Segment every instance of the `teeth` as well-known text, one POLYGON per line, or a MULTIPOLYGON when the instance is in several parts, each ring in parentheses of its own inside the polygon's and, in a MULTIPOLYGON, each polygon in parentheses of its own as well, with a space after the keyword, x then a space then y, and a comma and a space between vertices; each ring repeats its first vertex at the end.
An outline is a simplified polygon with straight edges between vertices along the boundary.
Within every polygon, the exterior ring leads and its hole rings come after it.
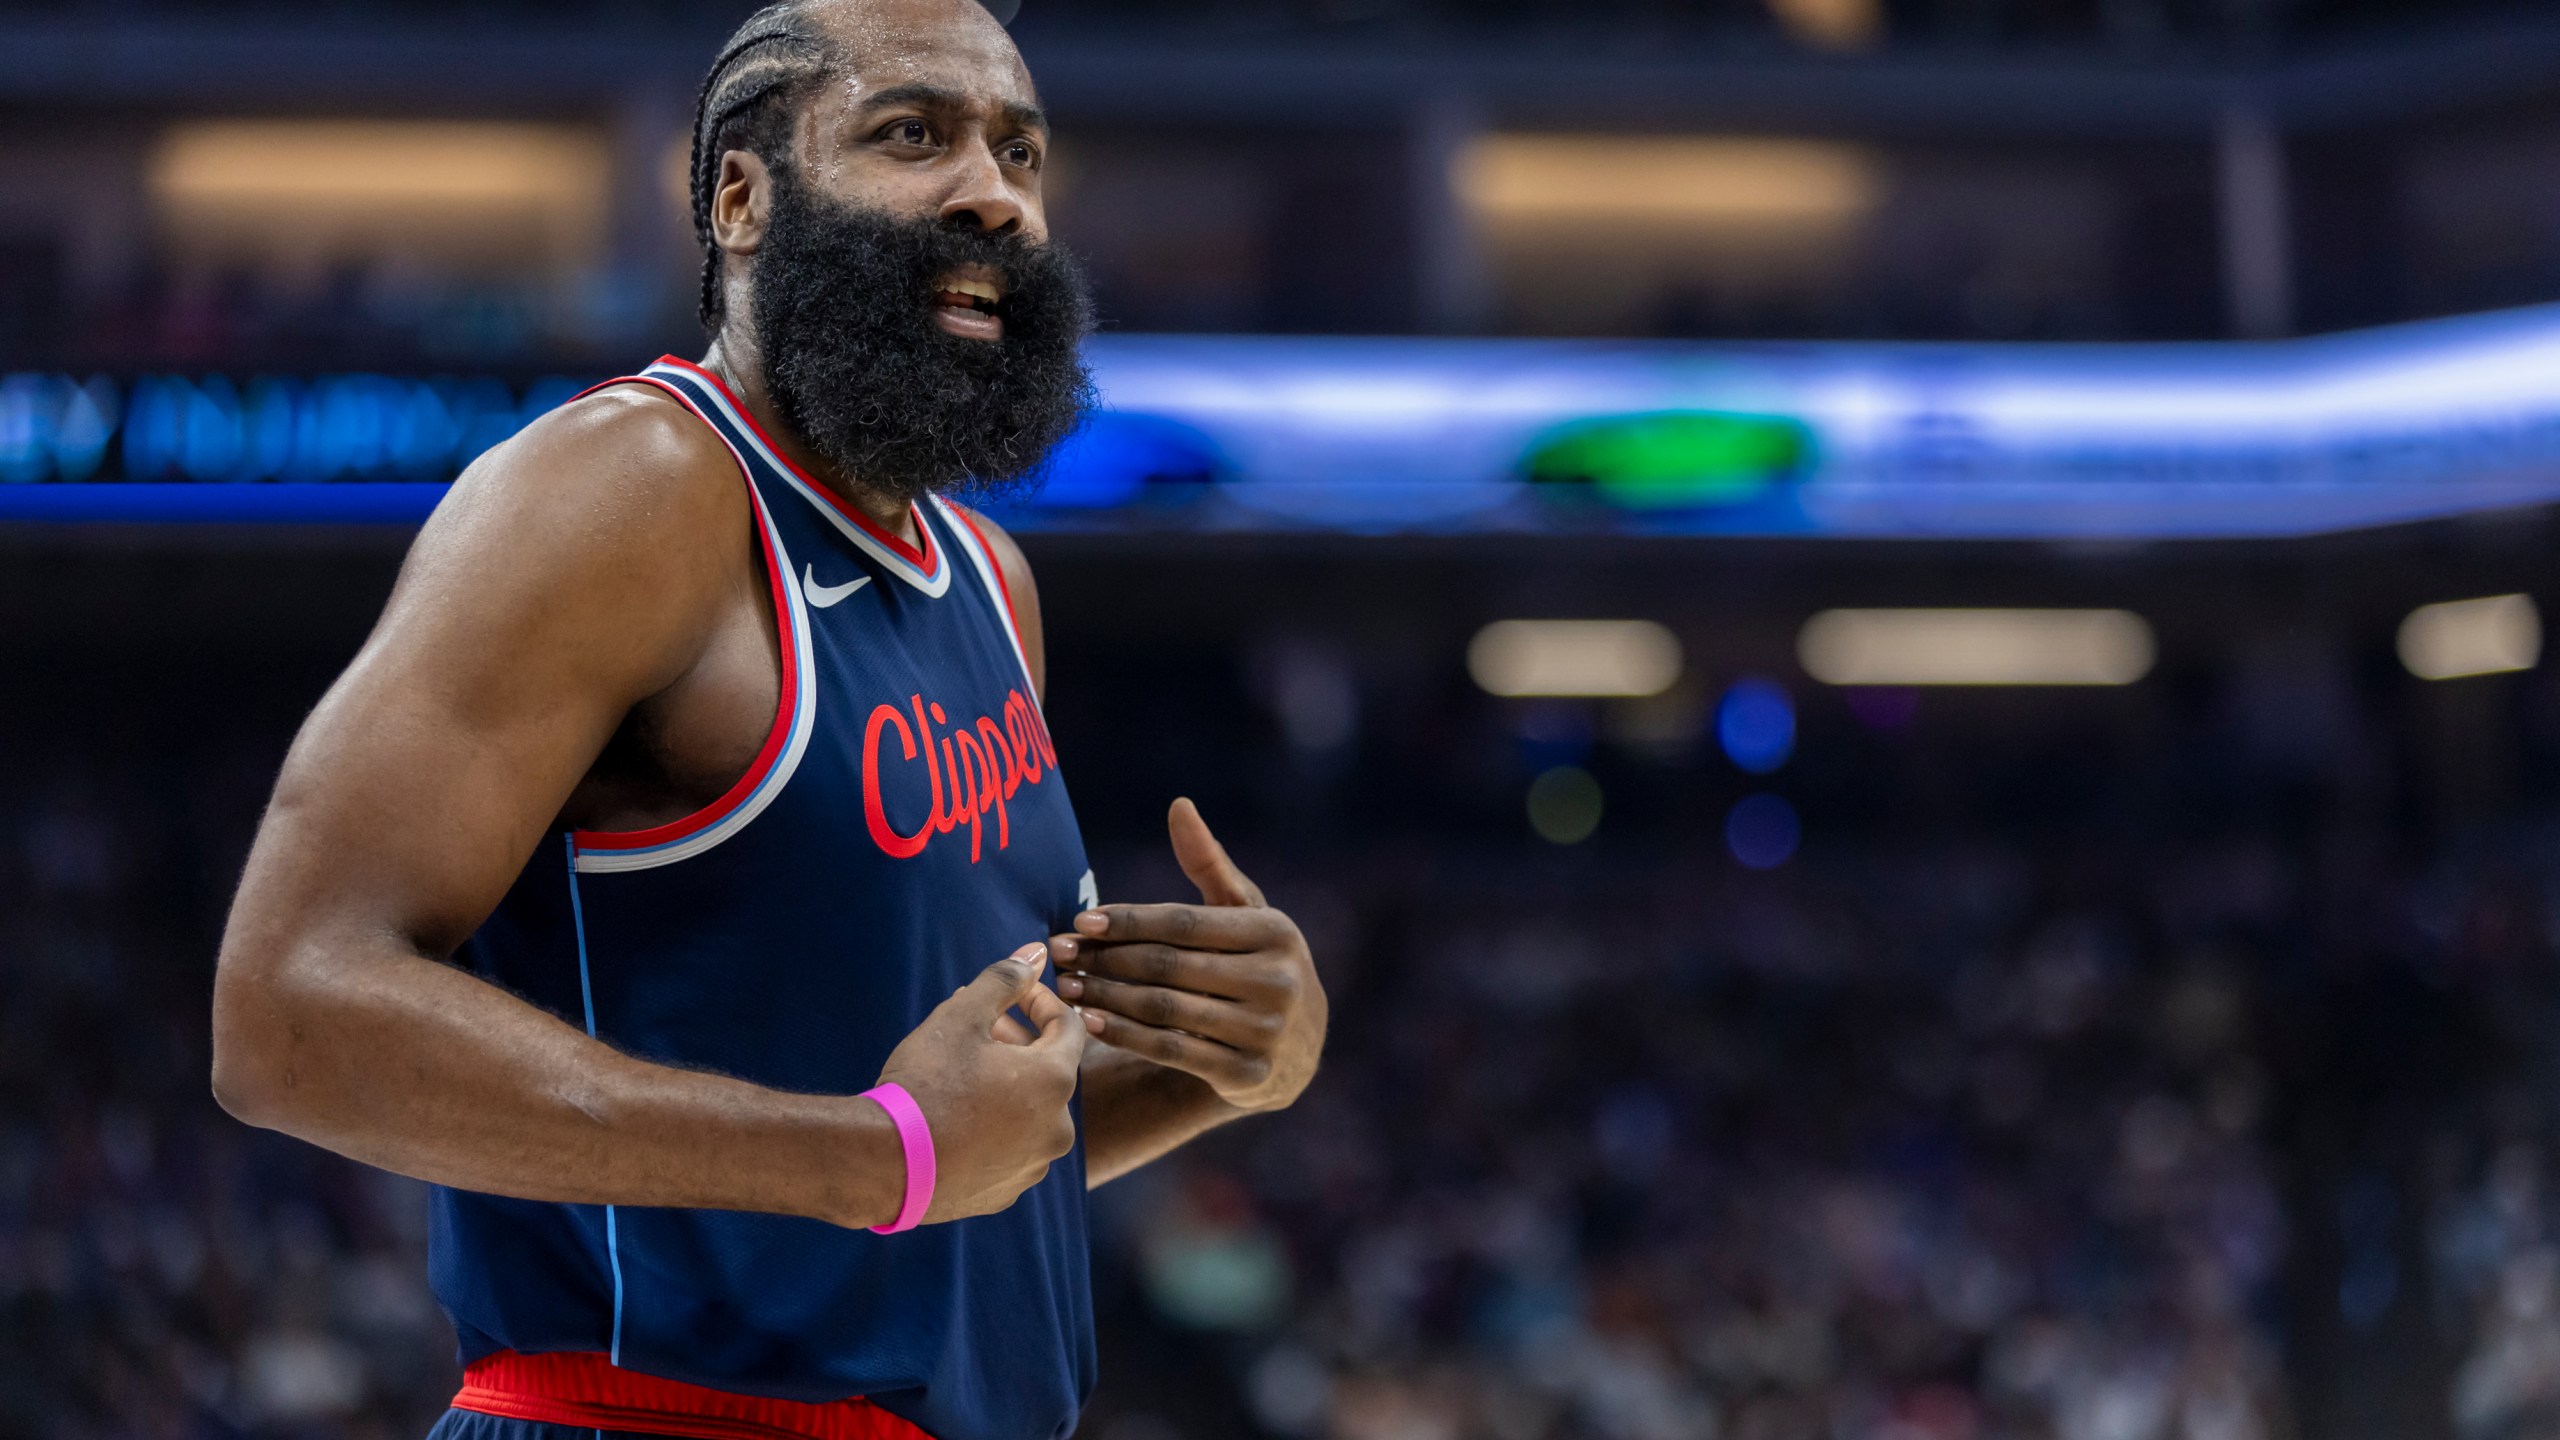
POLYGON ((994 302, 1002 300, 1002 290, 992 283, 976 280, 953 280, 943 287, 946 291, 965 295, 994 302))

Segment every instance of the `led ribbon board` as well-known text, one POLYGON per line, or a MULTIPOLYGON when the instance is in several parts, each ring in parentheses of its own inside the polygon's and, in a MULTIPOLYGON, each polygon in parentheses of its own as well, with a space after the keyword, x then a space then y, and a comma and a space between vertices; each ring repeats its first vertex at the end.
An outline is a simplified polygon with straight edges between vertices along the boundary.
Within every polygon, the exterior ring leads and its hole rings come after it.
POLYGON ((2112 345, 1710 345, 1560 342, 1115 338, 1096 344, 1097 367, 1110 405, 1187 424, 1226 460, 1228 479, 1204 500, 1224 525, 1433 532, 1615 529, 1656 533, 1944 538, 2158 538, 2311 534, 2560 501, 2560 306, 2273 344, 2112 345))
MULTIPOLYGON (((1005 508, 1009 524, 1072 530, 1254 529, 1373 534, 1555 531, 1926 538, 2157 538, 2310 534, 2560 501, 2560 306, 2267 345, 1778 345, 1102 336, 1090 348, 1104 407, 1057 456, 1044 492, 1005 508)), ((0 519, 414 519, 431 505, 433 485, 576 389, 572 380, 509 384, 485 378, 14 375, 0 377, 0 519), (414 488, 357 504, 344 487, 389 482, 414 488), (236 485, 269 493, 218 499, 207 491, 236 485)))

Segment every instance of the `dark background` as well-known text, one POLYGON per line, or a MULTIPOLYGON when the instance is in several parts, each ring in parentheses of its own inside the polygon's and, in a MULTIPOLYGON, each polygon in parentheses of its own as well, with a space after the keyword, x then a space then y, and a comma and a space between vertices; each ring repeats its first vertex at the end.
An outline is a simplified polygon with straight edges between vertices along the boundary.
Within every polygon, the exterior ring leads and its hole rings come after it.
MULTIPOLYGON (((1702 0, 1235 3, 1033 0, 1015 26, 1059 124, 1051 186, 1057 230, 1091 265, 1110 324, 1134 330, 1547 333, 1981 339, 2203 339, 2353 326, 2549 299, 2560 268, 2560 9, 2469 0, 1702 0), (1516 133, 1776 140, 1859 168, 1861 193, 1807 233, 1779 237, 1710 216, 1661 231, 1600 214, 1528 234, 1472 207, 1457 176, 1476 141, 1516 133)), ((0 363, 54 367, 618 369, 629 356, 689 344, 694 249, 672 177, 695 83, 740 6, 118 3, 0 5, 0 363), (430 233, 319 240, 205 230, 202 215, 170 200, 160 162, 192 121, 245 119, 506 121, 591 144, 602 193, 567 205, 568 237, 486 253, 430 233)))

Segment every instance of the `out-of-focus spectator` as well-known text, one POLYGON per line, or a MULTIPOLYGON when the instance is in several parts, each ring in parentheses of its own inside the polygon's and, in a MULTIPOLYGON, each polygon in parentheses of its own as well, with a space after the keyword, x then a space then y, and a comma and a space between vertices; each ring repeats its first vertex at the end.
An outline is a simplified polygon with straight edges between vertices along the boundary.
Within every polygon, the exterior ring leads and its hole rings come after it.
MULTIPOLYGON (((1223 826, 1259 881, 1305 923, 1337 996, 1327 1073, 1296 1110, 1243 1125, 1095 1196, 1106 1380, 1089 1433, 1111 1440, 1741 1440, 2291 1440, 2338 1374, 2321 1341, 2428 1310, 2442 1365, 2390 1371, 2460 1440, 2522 1440, 2560 1425, 2560 1240, 2551 1217, 2552 1120, 2536 1096, 2560 1016, 2548 1002, 2560 893, 2530 882, 2556 831, 2536 799, 2429 830, 2360 820, 2390 775, 2391 711, 2359 701, 2331 758, 2256 766, 2260 736, 2209 709, 2158 708, 2143 750, 1995 744, 1903 714, 1889 731, 1805 707, 1805 847, 1766 873, 1682 837, 1691 803, 1567 849, 1490 828, 1476 804, 1555 738, 1480 697, 1361 693, 1346 671, 1348 721, 1299 749, 1176 718, 1123 755, 1062 696, 1060 746, 1154 794, 1153 765, 1213 758, 1236 794, 1273 796, 1262 824, 1223 826), (2361 1086, 2388 1127, 2346 1108, 2361 1086), (1891 764, 1838 769, 1864 744, 1891 764)), ((196 734, 142 703, 112 726, 39 700, 1 705, 0 990, 0 1436, 417 1436, 451 1392, 451 1338, 424 1288, 419 1189, 222 1118, 206 1095, 206 995, 221 910, 290 714, 196 734)), ((1157 837, 1098 786, 1088 822, 1112 898, 1182 894, 1157 837)), ((1620 793, 1698 785, 1713 751, 1654 747, 1589 761, 1620 793)), ((1097 660, 1076 686, 1131 685, 1097 660)))
MULTIPOLYGON (((1301 883, 1355 890, 1348 906, 1397 934, 1430 936, 1335 1054, 1320 1094, 1239 1146, 1235 1169, 1296 1258, 1302 1296, 1287 1334, 1248 1348, 1260 1419, 1276 1434, 1660 1437, 1831 1435, 2231 1440, 2288 1433, 2272 1341, 2257 1320, 2286 1241, 2265 1141, 2247 981, 2214 961, 2168 964, 2140 952, 2124 923, 2098 910, 2034 913, 2035 862, 2022 848, 1950 849, 1935 855, 1869 854, 1852 876, 1808 868, 1730 896, 1713 857, 1624 869, 1566 899, 1488 855, 1449 867, 1473 879, 1418 892, 1392 881, 1360 894, 1357 868, 1301 883), (1988 902, 1917 920, 1907 902, 1971 889, 1988 902), (2005 869, 2028 883, 1977 883, 2005 869)), ((1226 1183, 1193 1167, 1151 1188, 1125 1239, 1152 1264, 1226 1183)), ((1262 1324, 1223 1319, 1159 1283, 1150 1293, 1171 1322, 1258 1336, 1262 1324)), ((2144 904, 2141 882, 2114 900, 2144 904)))

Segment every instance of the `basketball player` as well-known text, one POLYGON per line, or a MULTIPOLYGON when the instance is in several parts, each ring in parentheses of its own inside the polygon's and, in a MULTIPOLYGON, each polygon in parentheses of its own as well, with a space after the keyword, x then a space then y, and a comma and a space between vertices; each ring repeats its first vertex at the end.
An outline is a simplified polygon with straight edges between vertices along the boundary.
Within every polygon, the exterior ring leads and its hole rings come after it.
POLYGON ((1238 872, 1187 803, 1171 814, 1172 847, 1206 904, 1100 907, 1041 702, 1044 661, 1035 587, 1020 550, 951 492, 1028 476, 1087 403, 1080 282, 1047 237, 1040 192, 1046 130, 1008 34, 972 0, 799 0, 751 18, 704 83, 693 173, 711 347, 699 365, 670 358, 565 406, 473 465, 420 535, 379 627, 294 745, 248 865, 219 962, 213 1084, 233 1115, 433 1183, 431 1278, 459 1333, 467 1380, 439 1440, 544 1440, 612 1434, 1042 1440, 1069 1432, 1095 1380, 1083 1193, 1236 1116, 1291 1104, 1315 1071, 1327 1009, 1301 936, 1238 872))

